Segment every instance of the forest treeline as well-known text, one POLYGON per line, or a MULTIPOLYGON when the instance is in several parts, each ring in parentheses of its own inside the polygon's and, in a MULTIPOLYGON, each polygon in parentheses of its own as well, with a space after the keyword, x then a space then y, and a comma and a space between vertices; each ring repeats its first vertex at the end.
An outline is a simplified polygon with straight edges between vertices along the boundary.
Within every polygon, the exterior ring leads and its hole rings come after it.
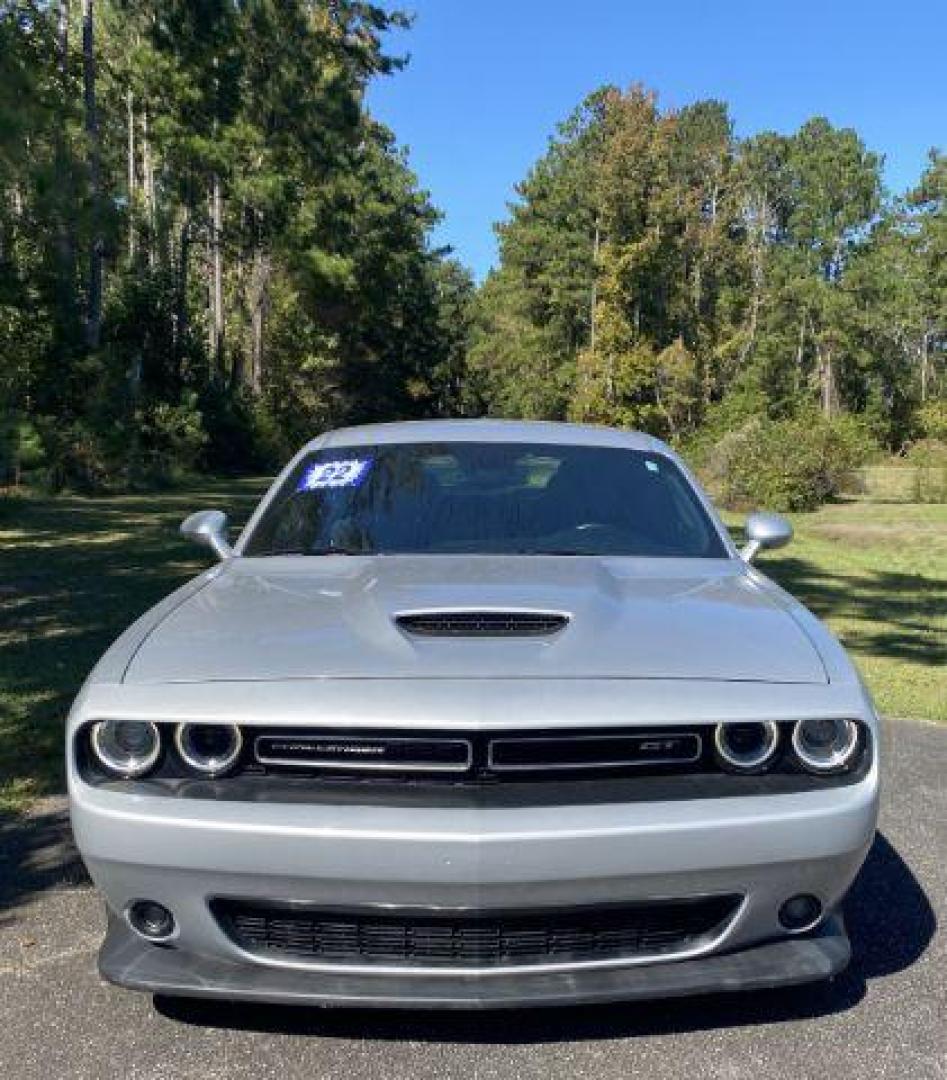
POLYGON ((385 46, 405 16, 358 0, 0 0, 0 464, 8 477, 28 469, 54 486, 86 487, 159 479, 181 468, 240 469, 273 465, 313 432, 338 423, 427 416, 486 415, 572 419, 642 428, 668 438, 722 478, 733 499, 765 497, 776 505, 805 505, 831 493, 837 474, 874 452, 944 454, 947 418, 947 157, 934 151, 915 189, 892 195, 882 187, 882 159, 853 131, 814 117, 794 133, 737 138, 726 104, 714 100, 666 110, 645 87, 598 89, 563 123, 523 182, 499 231, 499 263, 478 289, 465 267, 431 240, 438 216, 391 134, 368 114, 363 97, 371 79, 396 74, 401 62, 385 46), (810 478, 804 498, 794 497, 791 465, 810 478))
POLYGON ((499 226, 500 262, 479 293, 469 357, 470 374, 491 412, 579 419, 644 428, 679 441, 734 432, 745 420, 801 418, 809 425, 843 416, 860 417, 867 437, 894 451, 922 435, 944 435, 945 353, 947 346, 947 158, 934 152, 917 188, 896 199, 884 196, 881 159, 853 132, 815 117, 790 136, 767 132, 738 141, 725 103, 705 100, 676 111, 661 111, 654 93, 634 86, 626 92, 608 87, 590 96, 560 130, 520 187, 508 221, 499 226))
POLYGON ((791 136, 769 132, 738 140, 726 104, 708 99, 677 110, 661 110, 655 93, 636 85, 626 91, 607 86, 589 96, 559 130, 521 185, 507 221, 498 226, 500 261, 476 297, 468 355, 467 390, 484 410, 498 414, 565 418, 643 428, 675 441, 726 501, 804 509, 834 494, 851 468, 884 451, 939 470, 933 496, 947 498, 947 157, 933 150, 916 188, 892 197, 882 186, 882 157, 868 149, 856 132, 813 117, 791 136))
POLYGON ((390 132, 368 115, 363 101, 368 80, 396 71, 400 61, 386 54, 382 41, 405 17, 356 0, 0 0, 0 403, 3 407, 7 470, 40 465, 51 483, 88 488, 161 476, 183 464, 218 470, 270 465, 319 429, 331 424, 453 411, 460 382, 471 275, 428 241, 438 215, 410 172, 390 132))

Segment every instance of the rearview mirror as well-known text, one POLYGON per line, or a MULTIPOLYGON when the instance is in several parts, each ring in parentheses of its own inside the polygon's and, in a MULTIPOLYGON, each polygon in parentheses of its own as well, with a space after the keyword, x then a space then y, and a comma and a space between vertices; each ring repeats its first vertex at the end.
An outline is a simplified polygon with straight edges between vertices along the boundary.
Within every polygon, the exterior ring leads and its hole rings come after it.
POLYGON ((787 519, 778 514, 766 512, 757 512, 749 515, 746 521, 745 530, 747 541, 740 553, 745 561, 751 562, 760 550, 779 548, 789 543, 793 536, 793 528, 787 519))
POLYGON ((192 514, 180 525, 180 533, 198 543, 211 549, 221 562, 233 556, 233 550, 226 538, 228 520, 226 514, 218 510, 203 510, 192 514))

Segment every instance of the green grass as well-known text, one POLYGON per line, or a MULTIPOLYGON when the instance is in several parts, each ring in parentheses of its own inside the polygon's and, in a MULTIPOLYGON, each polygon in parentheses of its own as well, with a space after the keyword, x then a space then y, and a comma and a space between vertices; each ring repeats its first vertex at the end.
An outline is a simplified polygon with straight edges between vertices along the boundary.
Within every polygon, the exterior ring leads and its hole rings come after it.
MULTIPOLYGON (((0 500, 0 808, 19 809, 36 796, 62 789, 62 724, 73 695, 103 650, 136 616, 208 563, 200 551, 178 537, 175 526, 192 509, 216 506, 226 510, 236 524, 244 520, 265 486, 263 480, 204 481, 167 492, 95 499, 19 497, 0 500)), ((947 505, 875 505, 848 503, 793 517, 798 537, 790 549, 760 556, 760 566, 828 621, 857 659, 883 711, 890 715, 947 720, 947 505)))
MULTIPOLYGON (((825 507, 813 513, 790 515, 796 534, 790 547, 758 556, 758 567, 795 595, 831 627, 857 663, 884 715, 947 722, 947 504, 905 504, 893 505, 847 502, 825 507)), ((743 520, 738 514, 724 515, 731 529, 743 520)))
POLYGON ((177 525, 192 510, 211 506, 225 509, 235 523, 243 522, 267 485, 265 480, 205 481, 165 492, 92 499, 77 497, 0 499, 0 809, 20 809, 34 796, 62 790, 62 726, 72 698, 101 653, 130 622, 159 599, 208 565, 209 557, 177 534, 177 525))

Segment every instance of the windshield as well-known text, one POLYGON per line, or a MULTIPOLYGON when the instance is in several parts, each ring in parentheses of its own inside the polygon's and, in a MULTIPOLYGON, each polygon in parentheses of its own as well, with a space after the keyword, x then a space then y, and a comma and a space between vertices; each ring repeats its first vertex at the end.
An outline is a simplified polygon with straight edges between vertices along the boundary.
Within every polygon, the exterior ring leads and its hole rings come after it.
POLYGON ((329 448, 310 454, 292 471, 252 532, 242 552, 247 556, 350 554, 357 555, 462 554, 691 557, 725 558, 728 554, 702 503, 678 467, 664 455, 619 448, 549 444, 447 442, 329 448))

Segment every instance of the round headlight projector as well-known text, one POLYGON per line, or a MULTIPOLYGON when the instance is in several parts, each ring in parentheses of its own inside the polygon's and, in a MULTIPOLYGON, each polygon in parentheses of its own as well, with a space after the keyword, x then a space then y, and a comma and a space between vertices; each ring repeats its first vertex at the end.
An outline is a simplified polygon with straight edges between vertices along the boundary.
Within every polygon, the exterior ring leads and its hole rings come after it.
POLYGON ((153 722, 116 719, 97 722, 91 729, 91 747, 96 758, 109 773, 125 778, 133 778, 141 776, 153 767, 160 754, 161 748, 160 737, 156 726, 153 722))
POLYGON ((715 730, 714 740, 716 755, 721 762, 734 771, 753 772, 764 768, 774 756, 778 748, 779 740, 779 727, 774 721, 764 722, 738 722, 718 724, 715 730))
POLYGON ((812 718, 798 721, 793 728, 792 743, 795 754, 806 769, 818 773, 826 773, 845 768, 850 762, 858 748, 858 726, 849 719, 812 718))
POLYGON ((179 724, 175 730, 175 747, 182 760, 192 769, 208 777, 215 777, 226 773, 236 762, 242 749, 243 739, 238 727, 234 725, 218 724, 179 724))

